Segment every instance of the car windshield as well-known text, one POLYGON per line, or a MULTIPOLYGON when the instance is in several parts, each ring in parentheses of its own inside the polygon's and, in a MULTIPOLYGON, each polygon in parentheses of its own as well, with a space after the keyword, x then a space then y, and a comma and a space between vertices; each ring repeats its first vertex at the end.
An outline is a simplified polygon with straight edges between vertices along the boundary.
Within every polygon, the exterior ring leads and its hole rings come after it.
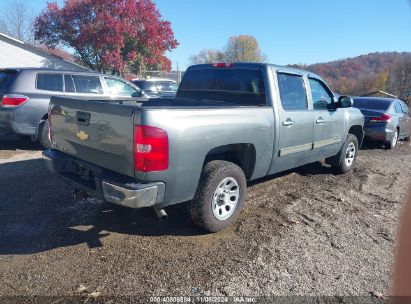
POLYGON ((261 70, 243 69, 215 69, 191 70, 186 72, 178 90, 178 98, 188 98, 197 100, 222 102, 220 101, 241 105, 266 105, 264 82, 261 70))
POLYGON ((383 99, 354 99, 354 107, 362 109, 377 110, 386 110, 390 107, 391 101, 383 99))
POLYGON ((17 73, 17 71, 5 70, 1 71, 0 72, 0 90, 5 89, 6 89, 11 82, 12 82, 15 77, 15 76, 17 73))

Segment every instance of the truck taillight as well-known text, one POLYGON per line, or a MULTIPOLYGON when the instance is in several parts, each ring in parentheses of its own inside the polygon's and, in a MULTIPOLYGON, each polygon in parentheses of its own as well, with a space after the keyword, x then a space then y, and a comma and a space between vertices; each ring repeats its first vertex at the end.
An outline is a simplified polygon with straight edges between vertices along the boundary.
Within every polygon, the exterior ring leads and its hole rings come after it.
POLYGON ((143 172, 168 170, 168 136, 165 130, 151 126, 141 125, 137 125, 135 127, 134 158, 135 169, 143 172))
POLYGON ((23 95, 11 94, 9 95, 5 95, 3 96, 1 106, 8 107, 16 107, 21 105, 27 101, 28 99, 29 101, 29 97, 23 95))
POLYGON ((391 121, 392 117, 391 115, 384 113, 382 114, 378 117, 374 117, 369 120, 369 122, 374 123, 387 123, 391 121))

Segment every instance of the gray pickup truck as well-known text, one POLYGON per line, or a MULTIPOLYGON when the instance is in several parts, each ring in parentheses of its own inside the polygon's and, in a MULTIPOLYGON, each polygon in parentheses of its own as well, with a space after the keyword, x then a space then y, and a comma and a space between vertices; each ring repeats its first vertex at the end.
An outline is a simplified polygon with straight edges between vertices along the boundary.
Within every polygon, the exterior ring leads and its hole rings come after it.
POLYGON ((87 100, 63 97, 52 97, 49 108, 49 120, 52 148, 44 152, 44 158, 48 167, 76 189, 78 195, 92 195, 109 202, 133 208, 153 207, 160 217, 167 216, 163 207, 187 201, 188 213, 195 224, 211 232, 219 231, 227 227, 238 217, 245 200, 247 182, 269 175, 323 159, 338 171, 343 173, 351 170, 363 139, 363 116, 359 110, 352 107, 352 99, 346 96, 335 98, 331 90, 319 76, 306 71, 266 64, 236 63, 219 63, 191 66, 186 72, 180 85, 175 99, 153 99, 146 101, 115 100, 111 99, 87 100))

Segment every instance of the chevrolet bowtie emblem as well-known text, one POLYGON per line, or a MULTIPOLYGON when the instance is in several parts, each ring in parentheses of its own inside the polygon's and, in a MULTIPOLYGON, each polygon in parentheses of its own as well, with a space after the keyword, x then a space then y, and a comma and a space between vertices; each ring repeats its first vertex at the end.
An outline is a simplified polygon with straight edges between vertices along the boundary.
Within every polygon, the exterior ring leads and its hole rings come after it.
POLYGON ((79 139, 83 141, 88 139, 89 137, 89 135, 83 131, 80 131, 76 133, 76 135, 79 139))

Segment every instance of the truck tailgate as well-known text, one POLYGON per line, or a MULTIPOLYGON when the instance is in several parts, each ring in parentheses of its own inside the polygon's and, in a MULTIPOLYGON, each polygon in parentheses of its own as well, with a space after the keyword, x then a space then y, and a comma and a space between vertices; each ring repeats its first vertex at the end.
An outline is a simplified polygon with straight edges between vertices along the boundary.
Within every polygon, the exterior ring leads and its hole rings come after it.
POLYGON ((71 98, 59 97, 52 97, 51 99, 49 112, 51 125, 52 139, 52 148, 73 156, 80 159, 127 176, 134 177, 133 139, 134 133, 133 120, 134 116, 135 106, 125 105, 115 102, 109 101, 83 100, 71 98))

